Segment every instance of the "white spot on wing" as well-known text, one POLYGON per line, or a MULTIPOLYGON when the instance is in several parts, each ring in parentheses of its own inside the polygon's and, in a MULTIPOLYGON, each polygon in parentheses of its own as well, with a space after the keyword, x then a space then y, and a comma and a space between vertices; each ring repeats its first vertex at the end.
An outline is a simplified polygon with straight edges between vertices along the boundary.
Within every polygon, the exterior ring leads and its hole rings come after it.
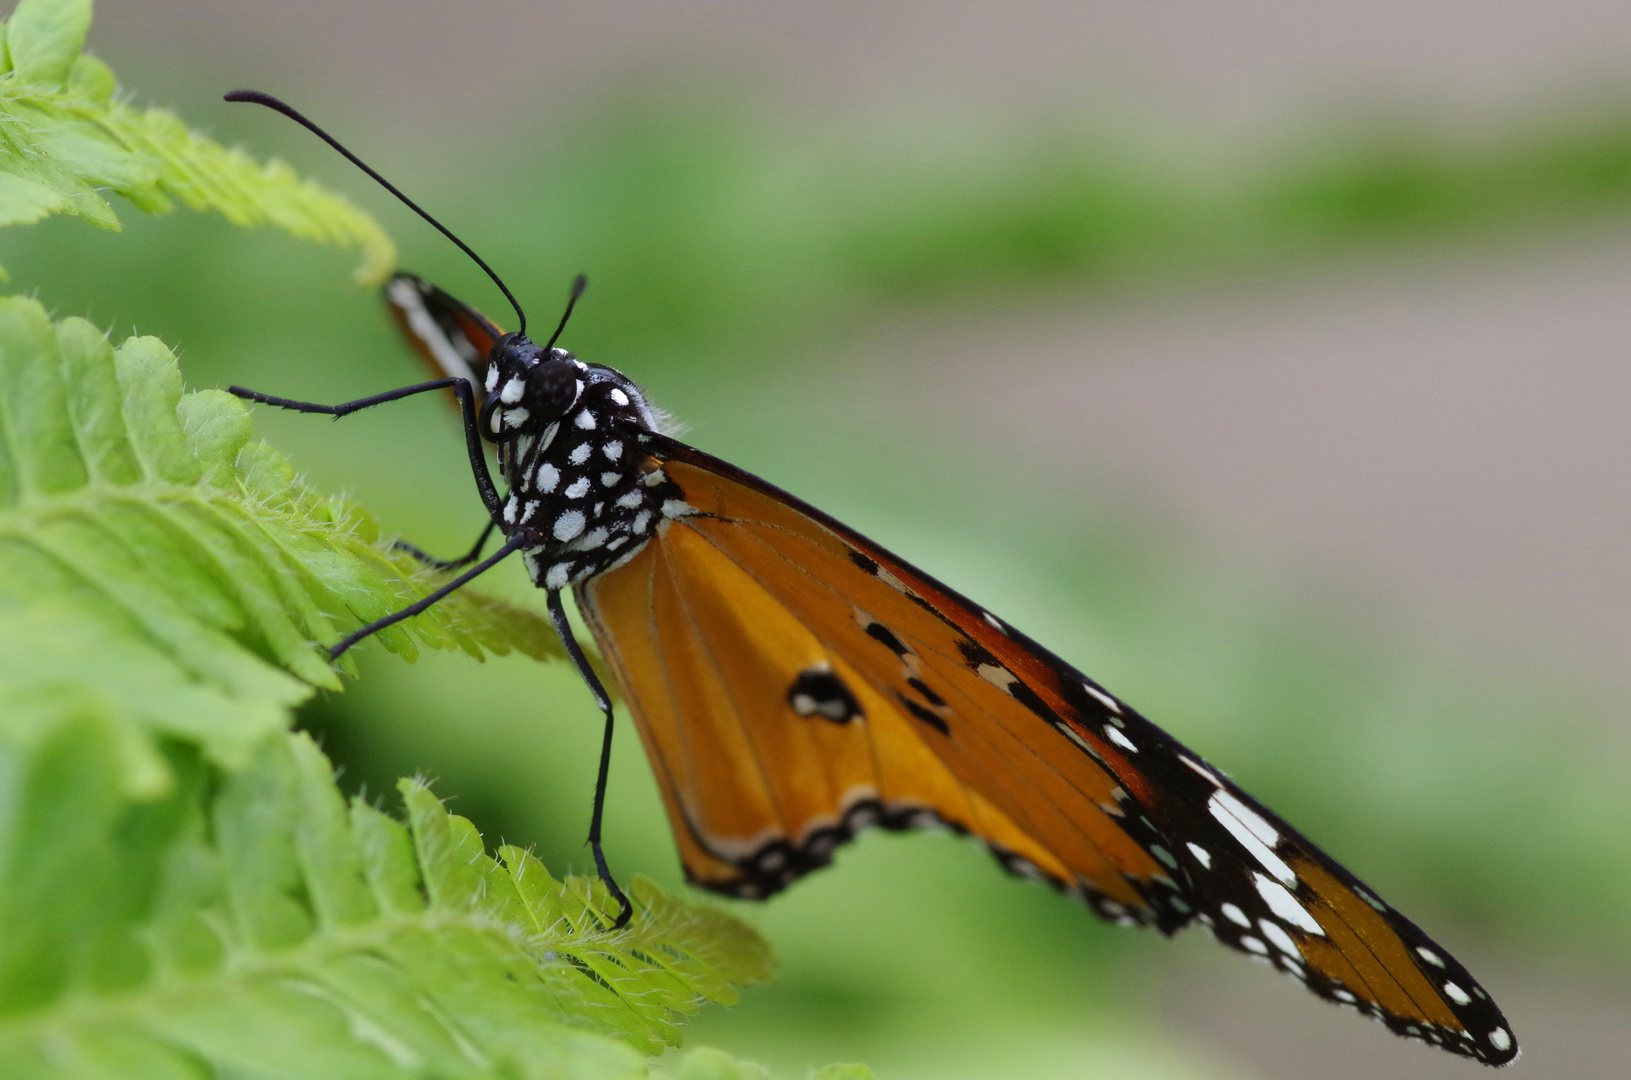
POLYGON ((1269 919, 1263 919, 1259 921, 1259 926, 1266 938, 1286 955, 1302 960, 1302 955, 1294 939, 1277 923, 1269 919))
POLYGON ((1202 864, 1203 868, 1209 869, 1211 864, 1211 856, 1209 852, 1203 848, 1191 842, 1186 845, 1191 854, 1202 864))
POLYGON ((1086 692, 1097 700, 1114 715, 1120 716, 1122 710, 1120 704, 1108 695, 1084 680, 1081 685, 1086 692))
POLYGON ((1226 902, 1221 905, 1219 910, 1229 919, 1241 926, 1248 928, 1252 926, 1251 920, 1246 915, 1241 908, 1231 902, 1226 902))
POLYGON ((1257 890, 1273 913, 1288 923, 1313 934, 1324 936, 1325 932, 1321 926, 1296 898, 1293 894, 1279 884, 1255 872, 1253 878, 1257 890))
POLYGON ((698 511, 683 499, 669 499, 664 501, 661 511, 664 516, 671 519, 678 518, 694 514, 698 511))
POLYGON ((1107 737, 1113 742, 1132 752, 1137 752, 1138 748, 1114 725, 1107 724, 1104 728, 1107 737))
POLYGON ((1455 983, 1446 981, 1443 985, 1443 990, 1446 996, 1456 1003, 1462 1005, 1470 1004, 1471 997, 1455 983))
MULTIPOLYGON (((1208 810, 1254 858, 1284 884, 1295 884, 1296 877, 1287 864, 1280 860, 1248 824, 1239 819, 1233 811, 1238 808, 1251 816, 1259 826, 1267 828, 1267 823, 1226 792, 1221 790, 1214 793, 1208 804, 1208 810)), ((1278 837, 1270 828, 1269 834, 1278 837)))
POLYGON ((1269 951, 1267 946, 1259 939, 1250 935, 1243 935, 1240 939, 1241 945, 1252 952, 1263 956, 1267 956, 1269 951))
POLYGON ((1425 947, 1419 947, 1415 950, 1419 956, 1426 961, 1436 967, 1443 969, 1445 966, 1443 959, 1431 950, 1425 947))
POLYGON ((1182 763, 1217 787, 1223 786, 1218 778, 1208 769, 1185 755, 1178 755, 1182 763))
POLYGON ((1497 1027, 1488 1035, 1488 1042, 1498 1050, 1503 1052, 1511 1047, 1511 1036, 1504 1028, 1497 1027))

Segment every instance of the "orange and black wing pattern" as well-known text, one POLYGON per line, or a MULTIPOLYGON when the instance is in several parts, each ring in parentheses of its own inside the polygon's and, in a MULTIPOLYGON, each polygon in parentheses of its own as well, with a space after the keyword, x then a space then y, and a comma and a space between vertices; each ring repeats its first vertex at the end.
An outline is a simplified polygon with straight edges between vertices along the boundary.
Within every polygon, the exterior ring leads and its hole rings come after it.
POLYGON ((477 310, 410 273, 396 273, 382 289, 390 311, 401 332, 435 377, 461 377, 469 380, 478 393, 484 388, 489 355, 494 344, 503 332, 477 310))
POLYGON ((1399 1033, 1493 1065, 1508 1064, 1519 1053, 1510 1027, 1488 995, 1456 960, 1322 851, 1161 729, 1005 622, 813 508, 739 469, 660 434, 641 436, 648 470, 660 469, 685 497, 667 510, 659 534, 621 565, 577 585, 578 604, 621 686, 658 777, 689 878, 704 887, 736 896, 763 898, 831 860, 834 849, 865 827, 947 826, 983 840, 1005 868, 1076 895, 1107 919, 1172 931, 1197 921, 1224 943, 1290 973, 1321 998, 1365 1012, 1399 1033))

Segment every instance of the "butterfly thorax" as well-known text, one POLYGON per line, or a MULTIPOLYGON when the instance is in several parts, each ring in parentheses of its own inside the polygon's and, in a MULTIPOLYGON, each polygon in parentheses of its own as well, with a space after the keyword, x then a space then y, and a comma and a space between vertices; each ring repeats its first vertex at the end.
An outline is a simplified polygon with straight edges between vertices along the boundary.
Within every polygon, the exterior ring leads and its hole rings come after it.
POLYGON ((499 463, 509 490, 501 515, 506 535, 526 527, 538 537, 538 544, 523 551, 530 573, 537 586, 556 590, 626 562, 653 536, 664 521, 691 512, 678 488, 642 449, 642 437, 657 431, 657 415, 637 385, 613 368, 583 363, 561 348, 546 351, 513 334, 494 348, 486 381, 488 396, 482 411, 483 435, 498 443, 499 463))

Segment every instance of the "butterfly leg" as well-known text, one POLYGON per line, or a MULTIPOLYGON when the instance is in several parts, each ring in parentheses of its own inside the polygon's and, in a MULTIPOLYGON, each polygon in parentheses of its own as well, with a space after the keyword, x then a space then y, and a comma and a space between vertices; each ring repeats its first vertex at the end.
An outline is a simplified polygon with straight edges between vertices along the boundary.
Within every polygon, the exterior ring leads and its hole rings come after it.
POLYGON ((336 659, 356 643, 392 625, 417 615, 489 569, 518 549, 534 546, 540 542, 538 535, 529 529, 519 527, 499 550, 476 566, 409 606, 375 621, 350 634, 329 649, 330 659, 336 659))
POLYGON ((620 905, 620 913, 611 929, 620 929, 628 923, 632 915, 632 904, 609 871, 602 846, 601 832, 614 726, 614 711, 610 698, 586 658, 574 635, 565 613, 559 590, 549 590, 548 605, 554 628, 605 717, 604 731, 588 840, 599 878, 620 905))
POLYGON ((369 397, 331 406, 293 400, 260 393, 237 386, 229 386, 227 391, 245 400, 300 412, 329 415, 339 418, 366 408, 441 389, 451 389, 458 399, 461 409, 469 459, 478 490, 491 519, 496 522, 501 515, 503 503, 492 480, 482 439, 471 384, 467 379, 454 377, 408 386, 369 397))
POLYGON ((482 550, 497 526, 497 522, 489 521, 473 546, 467 554, 455 560, 442 560, 430 555, 417 547, 403 540, 397 539, 392 545, 395 550, 403 551, 430 568, 441 570, 455 570, 474 562, 480 557, 482 550))

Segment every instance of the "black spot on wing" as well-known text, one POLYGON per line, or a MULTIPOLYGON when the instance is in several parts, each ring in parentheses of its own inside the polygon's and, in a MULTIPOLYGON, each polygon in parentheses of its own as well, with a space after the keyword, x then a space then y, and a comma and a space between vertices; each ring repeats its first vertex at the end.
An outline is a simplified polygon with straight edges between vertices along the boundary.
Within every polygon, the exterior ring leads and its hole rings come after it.
POLYGON ((879 564, 874 560, 859 551, 851 549, 848 554, 852 562, 865 573, 876 577, 879 570, 879 564))
POLYGON ((818 716, 839 724, 847 723, 862 714, 855 697, 839 677, 827 667, 813 667, 801 671, 788 689, 787 700, 796 713, 802 716, 818 716))
POLYGON ((871 637, 885 645, 898 656, 906 656, 910 650, 892 631, 882 624, 874 620, 865 627, 865 632, 871 637))
POLYGON ((958 641, 957 646, 965 661, 971 669, 977 669, 984 665, 1001 666, 995 656, 972 639, 964 638, 958 641))
POLYGON ((920 678, 914 676, 907 679, 908 684, 915 690, 932 706, 942 708, 946 706, 944 699, 933 690, 920 678))
POLYGON ((932 727, 944 735, 950 735, 949 727, 944 719, 930 709, 920 704, 903 694, 897 691, 896 696, 899 701, 913 716, 932 727))

